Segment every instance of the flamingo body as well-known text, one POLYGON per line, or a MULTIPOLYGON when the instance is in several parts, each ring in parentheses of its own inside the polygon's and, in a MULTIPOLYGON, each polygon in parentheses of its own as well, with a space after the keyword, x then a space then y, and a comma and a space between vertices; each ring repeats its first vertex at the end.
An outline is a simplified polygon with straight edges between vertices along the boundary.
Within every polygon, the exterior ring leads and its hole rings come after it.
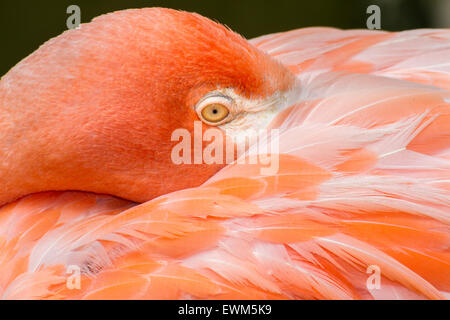
MULTIPOLYGON (((238 163, 212 169, 194 184, 195 172, 186 171, 186 183, 154 195, 138 187, 131 197, 112 185, 108 196, 89 192, 107 190, 48 191, 29 195, 4 205, 0 210, 0 296, 5 299, 396 299, 448 299, 450 290, 450 32, 446 30, 416 30, 395 33, 325 28, 307 28, 251 39, 248 45, 240 38, 230 39, 229 47, 236 45, 267 53, 283 66, 256 55, 242 77, 240 66, 225 82, 226 86, 236 86, 249 97, 266 96, 289 87, 291 78, 284 69, 295 75, 294 103, 280 112, 269 127, 279 129, 279 171, 265 176, 260 173, 261 165, 238 163), (252 70, 259 63, 267 64, 277 79, 267 79, 268 84, 262 84, 252 70), (78 266, 81 271, 80 288, 68 288, 69 266, 78 266), (379 288, 370 287, 367 282, 372 268, 378 268, 381 278, 379 288)), ((154 12, 134 10, 115 16, 127 19, 154 12)), ((180 26, 192 21, 182 15, 180 26)), ((9 78, 2 78, 2 95, 9 78)), ((205 19, 205 28, 217 26, 205 19)), ((108 20, 97 20, 99 28, 108 20)), ((199 78, 199 83, 210 82, 205 78, 199 78)), ((44 50, 51 50, 51 42, 44 50)))

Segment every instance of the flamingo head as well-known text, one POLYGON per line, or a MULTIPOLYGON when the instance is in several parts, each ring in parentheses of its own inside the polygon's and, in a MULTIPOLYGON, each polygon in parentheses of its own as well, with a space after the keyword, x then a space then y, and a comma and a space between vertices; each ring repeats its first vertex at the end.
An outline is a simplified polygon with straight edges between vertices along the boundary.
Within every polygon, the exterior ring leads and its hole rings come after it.
MULTIPOLYGON (((203 132, 210 127, 218 128, 233 140, 246 130, 265 127, 286 101, 286 97, 295 85, 295 77, 282 65, 224 26, 196 14, 161 8, 127 10, 104 15, 50 40, 8 72, 0 81, 0 145, 3 164, 0 168, 0 183, 7 187, 0 199, 1 204, 31 193, 49 190, 78 190, 109 194, 140 202, 171 191, 199 185, 223 167, 226 163, 206 163, 175 164, 171 156, 174 146, 179 142, 172 139, 173 132, 178 129, 185 129, 194 136, 194 122, 201 123, 203 132)), ((191 143, 193 157, 195 145, 191 143)))

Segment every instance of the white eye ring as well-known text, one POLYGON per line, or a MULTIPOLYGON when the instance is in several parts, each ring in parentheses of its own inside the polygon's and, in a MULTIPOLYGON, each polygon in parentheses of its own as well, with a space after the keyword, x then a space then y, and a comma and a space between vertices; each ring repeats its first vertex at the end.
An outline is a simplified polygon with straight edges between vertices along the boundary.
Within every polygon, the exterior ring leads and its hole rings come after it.
POLYGON ((233 99, 220 93, 216 92, 212 92, 200 100, 195 107, 195 111, 200 119, 207 124, 213 126, 217 126, 230 121, 232 117, 232 113, 233 99), (209 121, 204 117, 202 113, 204 109, 211 105, 221 105, 228 109, 227 115, 219 121, 209 121))

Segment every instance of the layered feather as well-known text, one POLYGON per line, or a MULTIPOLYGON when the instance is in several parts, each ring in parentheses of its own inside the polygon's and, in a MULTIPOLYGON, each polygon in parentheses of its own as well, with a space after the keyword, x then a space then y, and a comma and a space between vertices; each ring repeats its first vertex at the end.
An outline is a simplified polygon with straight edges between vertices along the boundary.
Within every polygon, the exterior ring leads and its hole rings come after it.
MULTIPOLYGON (((169 194, 139 205, 105 196, 71 192, 32 195, 0 209, 0 294, 1 298, 126 299, 191 299, 444 299, 450 291, 450 99, 448 70, 450 33, 445 30, 420 30, 398 33, 310 28, 253 39, 253 43, 296 71, 301 84, 295 105, 280 114, 271 127, 279 129, 279 169, 277 173, 261 174, 262 163, 254 165, 237 162, 226 167, 202 186, 169 194), (81 270, 80 289, 69 289, 67 268, 74 265, 81 270), (368 287, 369 269, 374 266, 380 270, 380 288, 368 287)), ((243 157, 258 155, 258 149, 251 149, 243 157)), ((266 136, 261 140, 269 146, 273 137, 266 136)))

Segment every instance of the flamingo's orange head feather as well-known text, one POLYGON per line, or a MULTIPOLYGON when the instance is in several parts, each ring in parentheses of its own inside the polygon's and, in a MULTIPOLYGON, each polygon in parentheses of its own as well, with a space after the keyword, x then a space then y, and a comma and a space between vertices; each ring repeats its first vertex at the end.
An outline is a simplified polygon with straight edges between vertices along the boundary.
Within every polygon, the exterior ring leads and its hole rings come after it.
POLYGON ((6 192, 0 198, 0 204, 30 193, 48 190, 79 190, 110 194, 137 201, 144 201, 161 194, 201 183, 224 165, 174 165, 169 153, 176 142, 170 141, 171 133, 177 128, 193 129, 193 122, 199 118, 193 106, 208 92, 228 88, 247 101, 260 100, 288 90, 293 84, 294 78, 288 70, 264 53, 251 46, 245 39, 223 26, 196 14, 160 8, 121 11, 99 17, 75 30, 70 30, 49 41, 17 65, 0 80, 0 104, 3 110, 0 114, 1 139, 0 152, 4 164, 0 168, 0 183, 6 186, 6 192))

